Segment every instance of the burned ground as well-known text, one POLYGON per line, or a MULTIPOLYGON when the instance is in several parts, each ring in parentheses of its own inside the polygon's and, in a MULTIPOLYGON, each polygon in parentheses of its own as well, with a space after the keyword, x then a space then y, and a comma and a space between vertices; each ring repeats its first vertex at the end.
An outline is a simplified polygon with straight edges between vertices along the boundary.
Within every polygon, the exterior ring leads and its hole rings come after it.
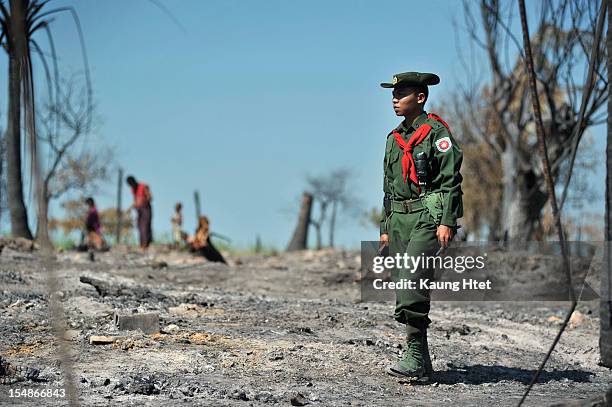
MULTIPOLYGON (((144 255, 117 250, 98 255, 95 262, 89 262, 86 254, 59 253, 52 265, 62 284, 56 298, 62 303, 67 323, 64 342, 70 350, 77 389, 82 405, 165 405, 264 406, 270 405, 457 406, 516 405, 557 331, 568 304, 545 302, 455 303, 435 302, 431 312, 430 343, 436 377, 431 385, 413 385, 387 375, 384 369, 402 352, 402 329, 391 317, 393 305, 389 303, 360 303, 359 285, 352 282, 359 269, 358 252, 326 251, 232 258, 230 266, 204 262, 184 254, 159 251, 144 255), (114 319, 116 313, 127 314, 158 313, 161 331, 147 335, 139 331, 118 331, 114 319), (92 336, 109 337, 92 345, 92 336)), ((46 270, 37 253, 5 249, 0 257, 0 379, 0 404, 60 405, 58 398, 9 399, 9 389, 53 389, 64 387, 57 345, 50 322, 46 270)), ((602 395, 612 380, 612 371, 598 365, 598 301, 581 302, 570 329, 564 334, 526 405, 549 405, 566 400, 587 399, 602 395)))

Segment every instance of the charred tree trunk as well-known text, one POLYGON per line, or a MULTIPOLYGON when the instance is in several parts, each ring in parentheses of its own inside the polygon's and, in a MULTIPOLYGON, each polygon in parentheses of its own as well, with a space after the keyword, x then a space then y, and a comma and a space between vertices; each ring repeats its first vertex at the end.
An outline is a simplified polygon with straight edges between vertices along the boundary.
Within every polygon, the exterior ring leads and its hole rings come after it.
POLYGON ((315 235, 316 239, 315 248, 317 250, 321 250, 322 248, 322 244, 321 227, 321 223, 313 221, 311 221, 312 224, 315 228, 315 235))
POLYGON ((21 152, 21 77, 20 64, 14 49, 15 36, 11 36, 8 47, 9 61, 8 88, 8 118, 6 136, 7 174, 7 194, 11 225, 11 232, 13 237, 23 237, 28 239, 32 239, 32 235, 28 223, 28 218, 23 196, 23 188, 21 152))
MULTIPOLYGON (((601 285, 600 320, 600 355, 602 365, 612 368, 612 264, 611 260, 612 226, 612 119, 611 115, 612 111, 612 100, 608 98, 607 140, 606 157, 606 195, 605 218, 604 264, 602 268, 601 285)), ((608 84, 612 78, 611 71, 612 40, 608 29, 607 39, 608 59, 608 84)), ((608 28, 612 22, 612 12, 608 6, 608 28)))
POLYGON ((308 230, 310 224, 313 196, 308 193, 304 193, 303 196, 297 224, 290 242, 287 247, 287 251, 305 250, 307 248, 308 230))
POLYGON ((326 217, 326 213, 328 205, 328 202, 323 200, 319 199, 319 215, 317 221, 311 220, 311 224, 315 227, 316 233, 316 250, 320 250, 323 248, 322 237, 322 229, 325 222, 326 217))
POLYGON ((262 250, 262 244, 261 239, 259 235, 256 236, 255 249, 255 253, 260 254, 262 250))
POLYGON ((194 192, 194 201, 196 216, 196 224, 199 224, 199 219, 201 215, 201 209, 200 196, 198 191, 196 189, 194 192))
POLYGON ((338 202, 337 201, 333 201, 332 205, 332 209, 330 221, 329 238, 329 247, 333 248, 334 246, 334 237, 335 231, 336 215, 338 202))
POLYGON ((502 197, 501 230, 499 231, 498 236, 503 239, 509 234, 510 225, 512 224, 513 218, 511 211, 512 201, 514 200, 516 193, 516 188, 514 176, 511 174, 516 174, 518 167, 517 159, 515 150, 508 148, 503 153, 501 158, 502 164, 503 178, 502 176, 503 188, 502 197))
POLYGON ((513 181, 514 185, 514 194, 510 197, 509 214, 509 221, 506 226, 508 232, 507 237, 509 241, 522 242, 536 238, 535 232, 541 218, 542 210, 546 204, 548 197, 546 193, 540 190, 537 184, 537 175, 531 171, 515 173, 513 181))
POLYGON ((6 180, 4 172, 5 168, 6 150, 6 137, 1 135, 0 140, 0 223, 7 207, 5 206, 7 190, 6 189, 6 180))
POLYGON ((118 172, 117 202, 116 213, 117 222, 116 227, 115 233, 116 237, 116 243, 118 246, 121 242, 122 220, 122 196, 123 174, 123 170, 120 168, 118 172))
POLYGON ((536 238, 534 233, 538 227, 542 211, 547 201, 547 194, 538 187, 537 182, 538 176, 531 169, 527 171, 521 170, 518 161, 518 151, 509 144, 501 156, 503 175, 502 180, 503 184, 501 218, 501 229, 498 236, 504 240, 522 242, 536 238))
POLYGON ((49 181, 48 179, 44 181, 42 192, 42 198, 39 202, 40 207, 38 213, 37 225, 36 240, 42 245, 49 247, 51 247, 51 241, 49 237, 48 228, 48 210, 50 198, 48 191, 49 185, 49 181))

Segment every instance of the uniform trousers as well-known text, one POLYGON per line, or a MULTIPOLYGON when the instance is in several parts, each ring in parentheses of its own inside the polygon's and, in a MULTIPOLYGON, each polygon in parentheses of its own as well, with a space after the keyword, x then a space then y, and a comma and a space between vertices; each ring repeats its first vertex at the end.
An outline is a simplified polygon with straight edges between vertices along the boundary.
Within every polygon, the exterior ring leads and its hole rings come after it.
MULTIPOLYGON (((392 272, 393 281, 414 281, 415 289, 396 289, 396 306, 394 316, 397 321, 407 325, 408 333, 420 332, 426 329, 431 322, 428 316, 430 309, 430 289, 420 287, 420 279, 433 279, 434 269, 424 264, 427 256, 431 256, 435 254, 439 247, 436 233, 437 227, 432 217, 427 209, 423 208, 411 213, 392 212, 387 224, 390 243, 390 255, 396 257, 397 253, 402 259, 405 253, 410 257, 422 256, 421 265, 413 270, 413 267, 396 267, 392 272)), ((412 266, 412 260, 407 263, 412 266)))

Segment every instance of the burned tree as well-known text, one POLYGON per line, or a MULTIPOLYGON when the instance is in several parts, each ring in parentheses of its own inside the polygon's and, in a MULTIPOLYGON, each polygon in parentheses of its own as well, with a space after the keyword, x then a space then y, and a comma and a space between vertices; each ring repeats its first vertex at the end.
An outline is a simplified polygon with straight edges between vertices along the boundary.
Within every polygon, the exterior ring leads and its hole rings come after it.
MULTIPOLYGON (((81 46, 87 84, 87 100, 90 107, 92 98, 88 64, 83 43, 83 37, 78 17, 73 8, 69 7, 47 8, 48 1, 28 0, 9 0, 7 9, 5 2, 0 2, 0 41, 8 56, 8 105, 7 130, 5 135, 7 148, 7 187, 12 235, 33 238, 28 224, 27 213, 23 199, 23 186, 21 146, 21 131, 22 117, 27 136, 26 142, 32 177, 38 208, 38 217, 44 217, 47 210, 42 190, 43 182, 39 166, 37 149, 35 96, 34 92, 33 55, 38 55, 44 68, 50 101, 58 96, 56 91, 59 86, 57 60, 52 32, 49 27, 52 14, 67 12, 72 16, 76 26, 81 46), (48 40, 53 66, 53 71, 49 67, 46 54, 35 38, 40 31, 44 31, 48 40)), ((46 223, 39 222, 38 232, 42 231, 41 242, 46 245, 50 243, 47 238, 46 223)))
MULTIPOLYGON (((486 57, 491 79, 488 84, 463 88, 459 98, 464 108, 458 114, 462 118, 456 121, 470 124, 461 128, 466 148, 484 149, 491 162, 487 169, 499 168, 502 174, 498 182, 502 205, 494 219, 500 220, 487 226, 497 229, 496 236, 519 240, 531 239, 536 233, 544 206, 548 198, 541 166, 533 152, 536 148, 535 123, 529 108, 527 77, 523 68, 523 56, 518 32, 513 32, 512 21, 515 3, 495 0, 482 0, 478 11, 473 10, 473 3, 465 3, 466 27, 472 43, 478 45, 486 57)), ((556 184, 564 189, 559 205, 562 209, 565 201, 572 167, 580 141, 588 128, 603 122, 605 115, 600 109, 608 98, 608 83, 605 79, 607 53, 603 41, 595 41, 599 3, 575 0, 551 1, 542 2, 532 38, 535 72, 551 166, 551 175, 556 184), (597 51, 593 60, 593 75, 589 76, 585 74, 589 67, 589 58, 593 49, 597 51), (582 73, 587 79, 583 84, 576 80, 582 73)), ((469 72, 470 77, 478 77, 477 72, 469 72)))
POLYGON ((322 249, 322 229, 327 221, 328 210, 332 210, 328 224, 329 236, 329 247, 334 247, 334 238, 338 214, 338 210, 349 210, 356 207, 356 199, 350 194, 348 186, 351 174, 350 170, 344 169, 337 169, 326 175, 307 178, 308 186, 314 200, 318 205, 317 216, 311 219, 310 223, 315 227, 316 235, 316 249, 322 249))
MULTIPOLYGON (((612 368, 612 263, 611 259, 612 229, 612 115, 612 100, 608 99, 607 137, 606 160, 605 217, 604 261, 601 273, 600 327, 600 339, 599 343, 600 347, 601 363, 605 366, 612 368)), ((612 49, 612 39, 608 30, 607 39, 607 44, 608 54, 607 58, 608 70, 607 74, 608 84, 612 79, 610 72, 612 49)), ((608 27, 612 21, 612 10, 608 9, 608 27)))
POLYGON ((303 194, 301 208, 298 217, 298 221, 290 242, 287 247, 287 251, 303 250, 307 248, 308 234, 308 229, 310 224, 313 196, 306 192, 303 194))
POLYGON ((42 239, 49 240, 47 227, 48 221, 48 208, 50 200, 55 199, 70 191, 78 191, 82 193, 88 193, 94 191, 99 183, 107 179, 111 169, 112 155, 110 150, 99 145, 94 149, 75 148, 88 137, 88 144, 92 144, 92 108, 86 100, 86 90, 79 86, 76 77, 64 83, 59 92, 58 103, 47 105, 39 115, 40 128, 39 135, 40 147, 47 153, 48 161, 44 167, 42 185, 43 209, 39 214, 37 236, 42 239))
MULTIPOLYGON (((30 103, 33 92, 33 87, 31 81, 31 58, 29 46, 30 32, 27 21, 28 9, 28 1, 10 1, 8 11, 2 3, 0 8, 2 15, 0 22, 2 26, 2 38, 4 47, 7 52, 9 61, 8 84, 8 115, 7 130, 5 134, 7 150, 7 190, 12 236, 33 239, 28 223, 28 218, 23 195, 22 161, 21 150, 21 120, 22 104, 30 103)), ((29 146, 33 157, 35 153, 35 135, 30 134, 29 146)))

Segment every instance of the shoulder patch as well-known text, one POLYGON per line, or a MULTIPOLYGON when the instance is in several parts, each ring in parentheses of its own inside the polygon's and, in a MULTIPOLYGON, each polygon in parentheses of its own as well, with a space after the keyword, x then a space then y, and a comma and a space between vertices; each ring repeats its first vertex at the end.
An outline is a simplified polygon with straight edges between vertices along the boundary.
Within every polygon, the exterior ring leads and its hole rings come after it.
POLYGON ((443 152, 443 153, 447 151, 451 148, 452 144, 450 137, 443 137, 434 142, 438 151, 443 152))
POLYGON ((445 128, 445 126, 437 120, 429 118, 428 120, 428 124, 430 124, 432 128, 432 129, 437 130, 441 128, 445 128))

